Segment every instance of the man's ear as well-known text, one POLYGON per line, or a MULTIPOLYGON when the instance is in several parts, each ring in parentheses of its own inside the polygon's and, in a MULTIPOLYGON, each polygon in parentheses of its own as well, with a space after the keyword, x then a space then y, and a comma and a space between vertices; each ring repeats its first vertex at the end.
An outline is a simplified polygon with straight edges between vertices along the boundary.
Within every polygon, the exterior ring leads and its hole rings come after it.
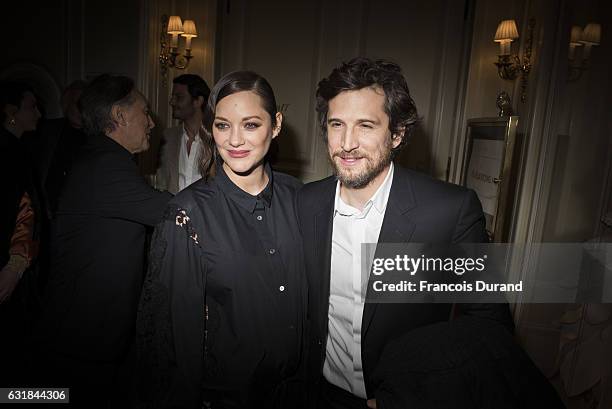
POLYGON ((127 125, 127 121, 125 117, 125 113, 121 106, 118 104, 116 104, 112 106, 110 115, 112 120, 116 124, 121 126, 125 126, 127 125))
POLYGON ((274 139, 280 132, 282 127, 283 116, 281 112, 277 112, 275 116, 276 120, 276 125, 274 129, 273 130, 272 138, 274 139))
POLYGON ((395 148, 400 145, 405 135, 405 130, 406 130, 405 126, 398 128, 398 131, 392 134, 392 147, 395 148))
POLYGON ((203 105, 206 103, 206 102, 203 96, 199 96, 195 98, 194 99, 194 104, 197 108, 201 110, 203 105))

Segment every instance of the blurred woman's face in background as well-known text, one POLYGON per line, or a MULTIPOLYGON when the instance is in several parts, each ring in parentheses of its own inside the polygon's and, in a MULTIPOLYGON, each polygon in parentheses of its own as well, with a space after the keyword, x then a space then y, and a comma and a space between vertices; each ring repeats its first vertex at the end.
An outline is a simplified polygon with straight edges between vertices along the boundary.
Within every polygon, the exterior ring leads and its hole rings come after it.
POLYGON ((15 127, 23 132, 31 131, 35 130, 39 119, 41 118, 41 114, 38 108, 35 96, 30 91, 26 91, 22 100, 20 106, 13 116, 15 123, 15 127))

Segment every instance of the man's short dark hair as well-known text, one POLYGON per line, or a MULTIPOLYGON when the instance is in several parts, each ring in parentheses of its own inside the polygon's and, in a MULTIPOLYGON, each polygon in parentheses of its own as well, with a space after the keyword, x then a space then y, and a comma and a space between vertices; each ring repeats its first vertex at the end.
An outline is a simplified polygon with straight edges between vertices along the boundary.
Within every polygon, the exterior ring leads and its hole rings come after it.
POLYGON ((78 104, 82 116, 84 132, 88 134, 103 134, 114 131, 116 126, 112 118, 111 113, 112 107, 117 104, 124 106, 129 106, 134 102, 135 96, 133 92, 135 89, 133 80, 125 76, 118 76, 107 74, 102 74, 91 81, 85 88, 78 104))
POLYGON ((193 100, 201 95, 204 100, 202 107, 202 111, 204 111, 211 91, 204 79, 197 75, 193 74, 183 74, 173 79, 173 84, 181 84, 187 86, 188 91, 193 100))
POLYGON ((404 134, 401 143, 391 152, 394 158, 406 144, 409 136, 419 120, 415 103, 410 95, 408 87, 399 65, 383 59, 374 60, 363 57, 358 57, 343 63, 332 71, 330 75, 319 82, 316 94, 318 119, 324 138, 327 139, 327 117, 330 100, 345 91, 359 90, 368 87, 380 88, 384 91, 385 97, 384 109, 389 118, 389 129, 392 135, 401 133, 403 128, 404 134))

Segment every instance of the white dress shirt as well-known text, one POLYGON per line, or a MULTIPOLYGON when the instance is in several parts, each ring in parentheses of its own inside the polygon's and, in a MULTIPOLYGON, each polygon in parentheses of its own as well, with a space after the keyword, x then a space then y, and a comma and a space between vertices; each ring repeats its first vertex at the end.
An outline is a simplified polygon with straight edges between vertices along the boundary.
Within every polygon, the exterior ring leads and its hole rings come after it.
POLYGON ((366 203, 363 212, 345 203, 340 196, 340 181, 336 188, 333 224, 331 262, 330 294, 328 316, 328 334, 326 346, 326 357, 323 369, 324 376, 331 383, 361 398, 366 398, 361 352, 361 332, 364 303, 369 267, 362 278, 361 259, 361 243, 377 243, 387 204, 393 178, 394 167, 392 163, 385 179, 374 195, 366 203))
POLYGON ((179 191, 182 190, 201 178, 198 165, 199 163, 201 140, 199 134, 196 134, 192 143, 189 153, 187 149, 188 137, 186 130, 183 126, 179 155, 178 172, 178 183, 179 191))

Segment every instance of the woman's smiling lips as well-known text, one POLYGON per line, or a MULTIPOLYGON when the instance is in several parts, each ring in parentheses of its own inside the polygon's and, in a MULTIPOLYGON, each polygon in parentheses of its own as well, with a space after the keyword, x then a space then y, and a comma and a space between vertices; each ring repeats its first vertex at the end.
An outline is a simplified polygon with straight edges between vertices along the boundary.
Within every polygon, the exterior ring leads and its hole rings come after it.
POLYGON ((247 150, 228 150, 229 155, 233 158, 243 158, 249 155, 249 151, 247 150))

